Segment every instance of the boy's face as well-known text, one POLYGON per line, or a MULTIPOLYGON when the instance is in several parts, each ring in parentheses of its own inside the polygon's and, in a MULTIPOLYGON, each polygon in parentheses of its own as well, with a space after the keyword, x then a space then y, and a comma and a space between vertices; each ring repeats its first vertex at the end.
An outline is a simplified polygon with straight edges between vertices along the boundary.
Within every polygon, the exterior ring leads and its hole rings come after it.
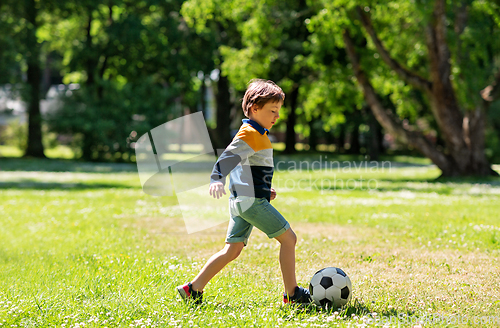
POLYGON ((262 108, 257 109, 254 105, 249 112, 249 118, 255 121, 260 124, 263 128, 270 129, 274 125, 279 118, 279 111, 282 105, 281 101, 276 102, 269 102, 265 104, 262 108))

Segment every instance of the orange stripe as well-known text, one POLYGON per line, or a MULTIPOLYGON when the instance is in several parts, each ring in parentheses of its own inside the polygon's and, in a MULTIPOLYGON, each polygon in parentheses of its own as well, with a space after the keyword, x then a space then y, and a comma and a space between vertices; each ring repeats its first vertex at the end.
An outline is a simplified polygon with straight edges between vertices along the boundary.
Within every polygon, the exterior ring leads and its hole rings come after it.
POLYGON ((268 149, 272 148, 271 142, 266 134, 262 135, 249 124, 247 123, 241 126, 238 132, 235 137, 240 139, 244 141, 256 152, 264 149, 268 149))

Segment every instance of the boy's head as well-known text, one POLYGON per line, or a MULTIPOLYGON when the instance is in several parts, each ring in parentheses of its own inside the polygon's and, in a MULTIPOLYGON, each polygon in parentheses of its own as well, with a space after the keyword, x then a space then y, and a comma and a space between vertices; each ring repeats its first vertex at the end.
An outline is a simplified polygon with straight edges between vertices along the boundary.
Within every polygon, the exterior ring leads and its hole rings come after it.
POLYGON ((251 109, 260 109, 264 107, 268 102, 275 103, 280 103, 280 108, 283 103, 285 98, 285 95, 281 88, 273 82, 269 80, 258 79, 254 79, 250 81, 250 82, 243 98, 242 105, 243 112, 246 117, 250 118, 251 114, 251 109))

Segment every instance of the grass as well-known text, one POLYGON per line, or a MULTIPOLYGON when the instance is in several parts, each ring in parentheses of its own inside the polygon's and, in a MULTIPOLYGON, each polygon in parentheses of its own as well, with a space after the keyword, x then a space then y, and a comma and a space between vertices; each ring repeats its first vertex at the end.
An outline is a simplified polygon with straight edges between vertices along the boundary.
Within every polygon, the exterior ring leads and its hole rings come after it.
MULTIPOLYGON (((55 146, 57 147, 49 148, 45 149, 45 154, 48 158, 61 159, 71 159, 75 158, 74 153, 70 147, 61 145, 55 146)), ((23 156, 24 152, 20 149, 18 147, 12 146, 0 145, 0 157, 19 157, 23 156)))
POLYGON ((290 222, 299 239, 297 247, 297 276, 300 284, 306 286, 315 271, 327 266, 342 267, 351 278, 354 290, 352 302, 339 311, 293 308, 281 306, 282 281, 278 263, 279 244, 254 228, 248 245, 237 260, 231 263, 206 286, 204 306, 189 307, 179 300, 173 287, 194 277, 207 259, 224 245, 226 225, 222 224, 199 233, 187 234, 176 197, 152 197, 142 193, 135 166, 127 164, 95 164, 57 160, 0 159, 0 208, 2 228, 0 232, 0 325, 8 327, 54 326, 63 327, 141 326, 260 327, 290 326, 317 327, 381 326, 384 321, 389 326, 416 327, 419 319, 428 327, 497 327, 500 314, 500 222, 498 218, 498 206, 500 199, 500 178, 437 180, 438 169, 410 160, 362 166, 358 161, 355 167, 348 157, 335 159, 340 166, 311 167, 308 171, 297 172, 300 161, 312 163, 316 158, 279 157, 283 162, 273 181, 279 196, 273 203, 290 222))

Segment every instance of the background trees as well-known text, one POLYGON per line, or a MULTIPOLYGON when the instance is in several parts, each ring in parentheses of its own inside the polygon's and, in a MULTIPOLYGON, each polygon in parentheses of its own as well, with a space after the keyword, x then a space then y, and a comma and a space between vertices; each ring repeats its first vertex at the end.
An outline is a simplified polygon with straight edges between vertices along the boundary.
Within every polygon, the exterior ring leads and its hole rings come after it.
MULTIPOLYGON (((486 111, 489 106, 479 91, 488 85, 488 80, 493 80, 495 61, 500 55, 497 42, 492 41, 498 38, 498 25, 486 7, 473 3, 469 4, 462 2, 459 7, 447 6, 446 0, 436 0, 432 7, 421 4, 414 8, 407 8, 415 13, 421 5, 421 17, 413 16, 410 20, 418 19, 413 26, 419 28, 413 31, 411 38, 402 37, 400 42, 410 41, 425 49, 418 59, 419 63, 416 69, 410 69, 407 64, 401 64, 381 39, 372 20, 371 10, 384 22, 387 29, 393 28, 389 22, 389 14, 392 21, 399 21, 394 30, 400 37, 407 32, 400 28, 407 21, 406 17, 395 16, 402 11, 391 10, 390 6, 379 10, 376 5, 373 10, 367 6, 344 7, 346 17, 351 22, 356 21, 361 25, 368 36, 380 59, 406 84, 422 92, 444 142, 444 149, 440 150, 428 140, 417 126, 405 124, 383 105, 368 76, 368 72, 361 65, 354 38, 360 39, 365 48, 369 47, 363 36, 354 24, 346 24, 342 33, 346 48, 358 82, 362 88, 366 100, 374 114, 385 129, 405 143, 415 147, 438 166, 445 176, 497 174, 491 168, 486 158, 484 150, 485 144, 484 133, 486 125, 486 111), (489 30, 493 39, 489 39, 490 35, 485 36, 486 49, 482 49, 469 39, 472 35, 476 35, 485 30, 489 30), (464 64, 464 55, 472 50, 478 51, 476 58, 470 58, 464 64)), ((494 100, 496 96, 490 96, 490 101, 494 100)), ((404 59, 405 55, 401 53, 400 58, 404 59)))
POLYGON ((0 2, 1 31, 2 29, 1 45, 2 67, 0 71, 3 75, 2 79, 4 83, 8 81, 15 83, 21 81, 21 72, 24 73, 24 85, 21 89, 22 98, 26 103, 29 124, 28 125, 26 156, 41 157, 45 157, 42 142, 41 119, 40 109, 41 83, 42 76, 41 65, 41 44, 38 42, 37 35, 42 19, 42 15, 47 8, 37 1, 31 0, 24 0, 19 2, 11 1, 0 2), (11 65, 16 61, 22 61, 22 66, 16 65, 11 65))
POLYGON ((500 153, 499 131, 500 123, 499 87, 500 83, 500 9, 495 1, 379 1, 315 0, 291 1, 260 0, 256 1, 178 0, 167 2, 152 0, 132 2, 126 0, 65 2, 24 0, 20 3, 5 1, 0 4, 0 84, 9 83, 22 91, 29 112, 28 155, 43 156, 42 123, 50 127, 51 131, 69 136, 80 157, 89 160, 132 160, 134 138, 169 119, 198 110, 205 111, 215 148, 223 148, 231 139, 231 130, 238 127, 242 115, 239 101, 249 80, 253 78, 267 78, 276 81, 287 94, 281 123, 273 130, 283 137, 286 152, 294 152, 297 140, 301 141, 304 149, 315 149, 322 144, 339 152, 362 153, 375 160, 386 149, 381 145, 385 134, 390 134, 408 151, 416 150, 428 157, 448 176, 493 174, 489 163, 500 153), (42 118, 38 103, 45 97, 50 84, 59 81, 72 86, 63 88, 64 106, 42 118), (210 107, 215 109, 214 117, 210 117, 210 107))

